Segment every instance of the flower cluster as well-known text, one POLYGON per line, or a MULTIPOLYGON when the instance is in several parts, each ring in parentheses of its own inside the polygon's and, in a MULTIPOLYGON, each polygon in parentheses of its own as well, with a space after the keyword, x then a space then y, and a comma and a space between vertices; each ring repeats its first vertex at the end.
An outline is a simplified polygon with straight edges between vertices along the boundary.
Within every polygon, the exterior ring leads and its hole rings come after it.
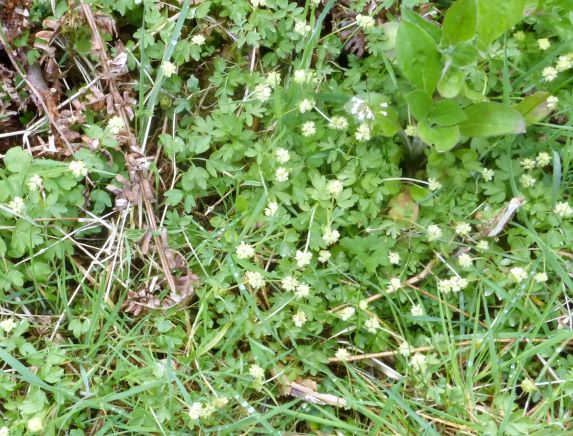
POLYGON ((191 420, 194 421, 201 419, 209 418, 216 410, 225 407, 229 402, 228 398, 224 397, 214 397, 210 402, 202 403, 197 401, 191 404, 189 408, 188 415, 191 420))
POLYGON ((236 248, 236 254, 238 258, 242 260, 250 258, 254 256, 255 252, 254 248, 250 245, 242 241, 241 241, 239 245, 236 248))
MULTIPOLYGON (((559 56, 555 65, 545 67, 542 71, 542 76, 544 81, 550 82, 556 79, 559 73, 573 68, 573 52, 563 55, 559 56)), ((542 44, 545 46, 545 43, 542 44)))
POLYGON ((261 273, 258 272, 248 271, 246 272, 245 273, 245 281, 254 289, 259 289, 264 287, 265 285, 265 281, 261 273))
POLYGON ((447 279, 439 280, 438 283, 438 291, 446 295, 450 293, 457 293, 466 288, 469 283, 467 279, 454 275, 447 279))

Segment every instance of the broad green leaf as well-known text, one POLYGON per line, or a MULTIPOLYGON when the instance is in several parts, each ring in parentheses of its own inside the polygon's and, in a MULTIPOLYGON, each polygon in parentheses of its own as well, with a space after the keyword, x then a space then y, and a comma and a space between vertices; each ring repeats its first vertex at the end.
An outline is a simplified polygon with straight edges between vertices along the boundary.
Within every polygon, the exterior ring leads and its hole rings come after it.
POLYGON ((465 66, 471 64, 477 60, 479 56, 479 53, 472 43, 468 42, 463 42, 455 45, 451 57, 452 65, 456 67, 460 67, 465 66))
POLYGON ((430 21, 425 19, 417 13, 413 12, 412 10, 404 9, 402 17, 403 19, 412 23, 416 25, 426 32, 437 44, 441 40, 442 34, 441 29, 430 21))
POLYGON ((469 106, 464 111, 468 118, 460 124, 460 130, 463 135, 473 137, 485 137, 509 134, 516 134, 525 133, 526 129, 526 122, 520 113, 516 110, 510 107, 500 103, 488 102, 484 102, 469 106))
POLYGON ((402 20, 399 27, 396 51, 397 62, 408 81, 417 88, 426 91, 429 95, 434 92, 441 74, 442 65, 440 53, 438 51, 436 41, 425 31, 417 25, 406 20, 402 20))
POLYGON ((477 4, 478 0, 457 0, 448 10, 445 16, 442 31, 442 44, 447 45, 453 45, 459 42, 467 41, 471 39, 475 36, 477 29, 477 4))
POLYGON ((397 34, 399 26, 399 23, 395 21, 390 21, 383 24, 382 25, 384 32, 385 39, 383 41, 379 42, 377 47, 382 50, 386 51, 390 50, 394 50, 396 46, 397 34))
POLYGON ((472 101, 477 102, 483 102, 487 100, 487 98, 482 94, 472 89, 464 82, 463 87, 462 86, 464 93, 465 97, 472 101))
POLYGON ((450 69, 440 80, 438 84, 438 91, 442 97, 447 98, 455 98, 460 92, 464 83, 465 78, 465 74, 461 71, 457 69, 450 69))
POLYGON ((520 21, 524 15, 525 0, 478 0, 477 32, 478 48, 485 49, 496 39, 520 21))
POLYGON ((394 135, 402 129, 399 121, 399 117, 397 111, 393 108, 390 107, 383 110, 387 115, 383 115, 380 113, 376 114, 374 122, 375 129, 375 133, 386 137, 390 137, 394 135))
POLYGON ((24 278, 22 273, 17 270, 13 269, 6 274, 6 278, 16 287, 22 287, 24 283, 24 278))
POLYGON ((13 147, 7 151, 4 157, 4 163, 6 167, 10 172, 14 173, 21 172, 28 168, 32 160, 31 154, 25 151, 20 147, 13 147))
POLYGON ((515 105, 513 107, 521 113, 528 125, 542 120, 551 113, 552 109, 548 107, 546 100, 550 93, 544 92, 538 92, 534 94, 526 97, 522 101, 515 105))
POLYGON ((404 95, 406 101, 410 112, 417 120, 421 120, 425 118, 430 112, 432 110, 433 104, 432 98, 426 93, 420 90, 416 90, 408 93, 404 95))
POLYGON ((430 145, 435 146, 437 151, 444 152, 453 148, 460 140, 460 130, 458 126, 446 127, 432 127, 429 122, 424 120, 418 124, 417 131, 421 139, 426 143, 430 145))
POLYGON ((439 126, 449 126, 460 123, 467 118, 463 110, 457 102, 450 100, 441 100, 435 103, 434 108, 429 117, 431 121, 439 126))

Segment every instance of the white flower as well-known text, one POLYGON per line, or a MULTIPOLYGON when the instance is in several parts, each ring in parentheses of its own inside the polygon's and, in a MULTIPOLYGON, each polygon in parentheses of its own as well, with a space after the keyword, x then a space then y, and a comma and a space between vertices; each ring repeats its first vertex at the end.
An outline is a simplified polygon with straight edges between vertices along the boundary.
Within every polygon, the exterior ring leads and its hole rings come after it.
POLYGON ((312 253, 308 251, 297 250, 295 254, 295 258, 297 263, 298 268, 303 268, 308 265, 310 264, 312 257, 312 253))
POLYGON ((428 181, 428 186, 430 191, 434 191, 438 190, 442 188, 442 184, 437 180, 433 178, 429 178, 428 181))
POLYGON ((464 289, 468 286, 468 281, 464 278, 463 278, 456 276, 450 277, 451 291, 455 293, 459 292, 464 289))
POLYGON ((306 315, 303 311, 299 310, 297 313, 292 316, 292 319, 296 327, 301 327, 305 324, 307 320, 306 315))
POLYGON ((392 293, 400 289, 402 285, 402 284, 399 278, 396 277, 392 277, 394 278, 391 278, 386 290, 387 293, 392 293))
POLYGON ((270 71, 267 75, 265 79, 265 83, 271 87, 273 88, 279 85, 281 80, 281 76, 279 72, 274 71, 270 71))
POLYGON ((545 82, 550 82, 557 78, 558 72, 556 68, 549 66, 550 67, 545 67, 542 71, 542 76, 545 82))
POLYGON ((225 397, 217 397, 213 399, 212 404, 216 407, 214 408, 220 409, 224 407, 229 403, 229 399, 225 397))
POLYGON ((573 208, 566 202, 560 202, 555 205, 554 212, 555 213, 559 216, 564 218, 569 217, 573 214, 573 208))
POLYGON ((177 70, 176 65, 168 61, 166 61, 162 63, 161 67, 162 73, 163 71, 164 76, 168 78, 172 76, 176 71, 177 70))
POLYGON ((368 306, 368 300, 366 299, 364 299, 359 302, 359 308, 364 311, 367 310, 368 306))
POLYGON ((484 240, 480 240, 476 245, 476 248, 481 251, 485 251, 489 249, 489 245, 488 241, 484 240))
POLYGON ((299 285, 299 283, 297 279, 291 276, 287 276, 281 280, 281 286, 284 290, 289 291, 294 291, 299 285))
POLYGON ((356 97, 352 97, 350 101, 351 105, 350 110, 351 114, 355 116, 359 122, 363 122, 369 120, 374 120, 374 113, 366 102, 366 101, 360 98, 356 97))
POLYGON ((545 283, 548 279, 548 275, 544 272, 539 272, 534 275, 534 281, 538 283, 545 283))
POLYGON ((536 160, 538 167, 543 168, 551 164, 552 160, 551 156, 549 153, 545 152, 541 152, 537 154, 536 160))
POLYGON ((401 260, 401 256, 396 252, 389 252, 388 255, 388 257, 390 264, 395 265, 399 265, 401 260))
POLYGON ((192 420, 197 420, 202 417, 203 413, 203 405, 199 402, 194 402, 190 407, 188 413, 189 418, 192 420))
POLYGON ((21 197, 17 196, 12 200, 12 201, 8 203, 8 208, 10 208, 14 214, 19 215, 23 214, 26 208, 24 201, 21 197))
POLYGON ((350 358, 350 354, 348 350, 345 348, 340 348, 336 351, 335 358, 341 361, 345 361, 349 359, 350 358))
POLYGON ((382 109, 379 113, 383 116, 386 117, 388 114, 389 113, 385 110, 384 109, 387 109, 389 106, 389 104, 385 102, 384 102, 380 104, 381 109, 382 109))
POLYGON ((468 268, 472 266, 473 262, 471 256, 466 253, 462 253, 458 258, 458 264, 463 268, 468 268))
POLYGON ((340 130, 346 130, 348 127, 348 120, 343 116, 333 116, 330 121, 328 125, 329 129, 340 130))
POLYGON ((264 378, 265 374, 265 373, 264 369, 257 364, 252 364, 249 369, 249 374, 254 378, 258 380, 262 380, 264 378))
POLYGON ((272 91, 271 87, 265 84, 260 84, 255 87, 254 94, 255 98, 262 102, 266 102, 271 97, 272 91))
POLYGON ((369 29, 375 26, 375 21, 373 17, 359 14, 356 17, 356 24, 360 27, 364 29, 369 29))
POLYGON ((533 187, 536 183, 537 182, 535 178, 529 174, 523 174, 520 178, 520 183, 524 188, 528 188, 533 187))
POLYGON ((298 298, 305 298, 309 296, 310 292, 310 286, 305 283, 301 283, 296 286, 295 295, 298 298))
POLYGON ((407 343, 409 342, 402 342, 399 347, 398 350, 399 354, 405 357, 409 356, 410 355, 412 351, 412 347, 407 343))
POLYGON ((376 331, 380 328, 380 324, 378 318, 376 317, 370 317, 365 323, 366 330, 371 333, 376 333, 376 331))
POLYGON ((216 410, 216 406, 210 403, 208 403, 204 405, 201 415, 201 418, 207 418, 211 416, 216 410))
POLYGON ((198 35, 194 35, 191 39, 191 43, 198 46, 201 46, 205 44, 206 40, 205 36, 201 34, 196 34, 198 35))
POLYGON ((555 109, 556 108, 559 101, 558 97, 554 96, 548 96, 546 100, 546 104, 547 108, 551 109, 555 109))
POLYGON ((327 263, 331 256, 331 253, 327 250, 320 250, 319 252, 318 261, 321 263, 327 263))
POLYGON ((450 278, 445 280, 438 280, 437 287, 439 292, 445 294, 449 294, 452 290, 450 278))
POLYGON ((543 51, 547 50, 551 45, 551 44, 548 38, 541 38, 537 40, 538 47, 543 51))
POLYGON ((83 161, 79 160, 76 160, 69 163, 69 169, 75 177, 85 177, 88 173, 88 169, 86 165, 83 161))
POLYGON ((309 75, 308 71, 301 69, 299 69, 294 71, 294 82, 298 84, 302 84, 308 81, 309 75))
POLYGON ((408 136, 412 137, 416 135, 417 130, 415 126, 410 124, 411 125, 408 125, 404 131, 404 133, 408 136))
POLYGON ((27 185, 29 190, 32 191, 36 191, 41 189, 43 184, 43 178, 36 174, 34 174, 28 181, 27 185))
POLYGON ((125 126, 125 124, 121 116, 113 116, 108 122, 107 126, 111 133, 114 135, 118 134, 125 126))
POLYGON ((469 284, 467 280, 463 278, 457 276, 453 276, 448 279, 443 280, 439 280, 437 285, 439 293, 448 294, 451 292, 457 293, 466 288, 469 284))
POLYGON ((9 431, 8 427, 4 426, 0 428, 0 436, 9 436, 9 431))
POLYGON ((355 308, 350 306, 348 306, 343 309, 337 313, 341 320, 346 321, 348 321, 355 313, 355 308))
POLYGON ((294 32, 300 34, 300 35, 304 35, 310 32, 312 27, 305 22, 303 21, 297 21, 294 27, 294 32))
POLYGON ((260 6, 266 6, 266 0, 250 0, 252 5, 254 8, 258 8, 260 6))
POLYGON ((245 280, 251 287, 255 289, 259 289, 265 286, 265 281, 261 273, 258 272, 248 271, 246 272, 245 273, 245 280))
POLYGON ((409 363, 412 368, 421 372, 425 371, 427 367, 426 358, 423 354, 419 353, 415 353, 411 358, 409 363))
POLYGON ((520 267, 514 267, 510 269, 510 272, 513 277, 517 282, 521 282, 526 279, 527 279, 528 275, 527 271, 524 268, 520 267))
POLYGON ((470 231, 471 231, 471 225, 467 223, 463 222, 457 224, 455 228, 455 232, 457 235, 464 236, 468 236, 470 231))
POLYGON ((303 99, 299 104, 299 111, 302 113, 306 113, 304 112, 311 111, 315 106, 315 101, 311 99, 303 99))
POLYGON ((274 202, 269 202, 267 206, 264 211, 265 216, 269 217, 275 215, 278 209, 278 203, 273 201, 274 202))
POLYGON ((27 427, 29 431, 34 433, 42 431, 44 427, 43 424, 42 419, 38 416, 32 417, 34 418, 29 419, 27 423, 27 427))
POLYGON ((556 69, 559 73, 560 72, 570 69, 573 67, 573 53, 568 53, 570 54, 558 56, 559 57, 556 63, 556 69))
POLYGON ((6 333, 10 333, 17 325, 17 323, 12 319, 14 318, 8 318, 0 322, 0 329, 6 332, 6 333))
POLYGON ((283 148, 278 148, 275 152, 276 157, 278 162, 283 164, 288 162, 290 159, 289 151, 283 148))
POLYGON ((312 121, 308 121, 303 124, 301 130, 303 136, 308 137, 314 135, 316 132, 316 127, 314 122, 312 121))
POLYGON ((410 314, 415 317, 422 316, 424 315, 424 311, 422 306, 418 304, 419 305, 413 305, 410 310, 410 314))
POLYGON ((526 170, 531 170, 536 168, 536 162, 534 159, 526 158, 520 161, 520 165, 526 170))
POLYGON ((285 182, 288 180, 289 176, 289 174, 287 170, 283 167, 279 167, 276 171, 275 174, 275 178, 277 181, 278 182, 285 182))
POLYGON ((481 175, 484 181, 488 182, 492 180, 493 180, 495 172, 491 169, 483 168, 481 171, 481 175))
POLYGON ((428 241, 434 241, 440 239, 442 235, 442 231, 440 227, 438 225, 432 224, 427 227, 427 233, 428 241))
POLYGON ((343 184, 340 180, 334 179, 336 180, 331 180, 327 183, 326 187, 328 192, 332 195, 335 196, 341 193, 343 189, 343 184))
POLYGON ((361 124, 360 124, 355 133, 355 137, 358 141, 363 142, 367 141, 371 139, 371 130, 367 123, 363 123, 361 124))
POLYGON ((236 248, 236 254, 239 259, 246 259, 250 258, 254 256, 255 252, 254 248, 250 245, 242 241, 241 241, 239 245, 236 248))
POLYGON ((331 245, 337 242, 340 236, 340 233, 336 230, 330 229, 328 226, 325 230, 322 239, 328 244, 326 245, 331 245))

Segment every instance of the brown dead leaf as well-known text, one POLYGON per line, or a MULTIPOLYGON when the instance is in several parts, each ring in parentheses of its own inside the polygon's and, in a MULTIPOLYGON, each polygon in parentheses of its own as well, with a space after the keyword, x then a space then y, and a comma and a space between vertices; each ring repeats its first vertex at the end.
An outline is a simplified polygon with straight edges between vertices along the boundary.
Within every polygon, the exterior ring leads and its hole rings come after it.
MULTIPOLYGON (((167 235, 165 231, 162 231, 159 245, 155 242, 154 250, 161 250, 164 255, 168 259, 170 271, 174 281, 175 289, 170 290, 169 294, 161 297, 162 292, 170 288, 168 283, 166 277, 155 276, 143 287, 138 291, 129 291, 127 298, 123 305, 123 309, 127 312, 137 316, 141 313, 151 310, 166 310, 189 301, 194 294, 194 284, 198 281, 198 277, 192 273, 184 256, 180 253, 167 247, 167 235)), ((140 242, 140 246, 143 253, 149 253, 152 240, 151 232, 147 231, 140 242)))
POLYGON ((127 71, 126 65, 127 66, 128 55, 124 52, 120 52, 115 58, 107 61, 108 66, 107 73, 102 77, 107 79, 119 76, 125 74, 127 71))
POLYGON ((404 189, 396 196, 389 201, 389 205, 390 209, 388 213, 389 216, 396 221, 403 224, 409 225, 416 222, 419 212, 419 206, 413 199, 408 189, 404 189))
POLYGON ((31 0, 0 0, 0 23, 9 44, 16 38, 20 36, 24 31, 30 27, 30 23, 28 19, 29 15, 29 9, 32 2, 31 0))

